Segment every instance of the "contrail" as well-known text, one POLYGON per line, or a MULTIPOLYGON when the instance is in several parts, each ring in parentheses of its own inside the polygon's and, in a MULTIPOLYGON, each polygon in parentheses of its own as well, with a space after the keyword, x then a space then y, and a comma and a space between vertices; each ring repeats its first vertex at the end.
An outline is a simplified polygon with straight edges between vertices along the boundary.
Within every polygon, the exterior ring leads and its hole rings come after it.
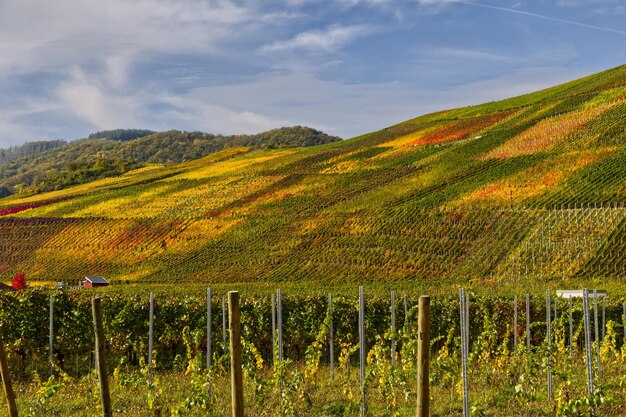
POLYGON ((505 12, 528 16, 540 19, 561 23, 567 24, 590 29, 624 35, 626 35, 626 31, 593 25, 565 19, 557 18, 521 10, 485 4, 462 0, 458 0, 454 2, 472 6, 495 10, 505 12))

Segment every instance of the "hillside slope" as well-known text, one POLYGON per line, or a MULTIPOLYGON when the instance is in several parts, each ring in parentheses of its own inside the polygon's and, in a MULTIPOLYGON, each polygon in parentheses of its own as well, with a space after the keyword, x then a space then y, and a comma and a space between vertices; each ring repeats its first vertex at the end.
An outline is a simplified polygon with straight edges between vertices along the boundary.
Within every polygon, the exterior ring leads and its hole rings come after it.
POLYGON ((77 279, 86 274, 100 274, 117 281, 283 283, 320 288, 324 285, 364 282, 434 288, 468 282, 525 286, 548 281, 570 284, 589 280, 619 283, 626 273, 626 65, 556 87, 507 100, 426 115, 355 139, 304 149, 266 149, 232 148, 199 160, 167 167, 148 167, 117 178, 102 180, 65 190, 32 197, 0 200, 1 274, 6 279, 20 269, 32 279, 50 280, 77 279))
POLYGON ((196 159, 222 150, 228 147, 247 146, 260 149, 308 146, 333 142, 341 139, 307 127, 295 126, 279 128, 253 135, 235 135, 227 136, 198 132, 187 132, 174 130, 159 132, 135 129, 122 129, 93 133, 88 138, 70 142, 58 141, 36 142, 18 147, 13 152, 6 150, 7 156, 18 156, 23 153, 22 157, 7 158, 4 162, 0 161, 0 198, 17 191, 23 193, 37 193, 56 190, 102 178, 117 176, 150 163, 179 163, 196 159))

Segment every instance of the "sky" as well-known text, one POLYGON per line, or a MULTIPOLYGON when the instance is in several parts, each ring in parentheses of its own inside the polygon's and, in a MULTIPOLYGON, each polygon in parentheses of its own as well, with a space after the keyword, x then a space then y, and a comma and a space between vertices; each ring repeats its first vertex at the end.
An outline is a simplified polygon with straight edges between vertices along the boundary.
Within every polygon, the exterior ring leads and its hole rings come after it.
POLYGON ((99 130, 130 128, 196 130, 222 134, 253 133, 283 126, 306 125, 349 139, 429 112, 500 99, 544 88, 626 63, 626 2, 622 0, 281 0, 0 0, 0 148, 35 140, 77 139, 99 130))

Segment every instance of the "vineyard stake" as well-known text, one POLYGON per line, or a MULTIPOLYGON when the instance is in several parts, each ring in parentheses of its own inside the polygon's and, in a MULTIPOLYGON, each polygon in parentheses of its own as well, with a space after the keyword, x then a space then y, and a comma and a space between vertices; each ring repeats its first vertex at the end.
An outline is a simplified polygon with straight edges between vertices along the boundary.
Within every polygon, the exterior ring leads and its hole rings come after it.
POLYGON ((207 385, 207 396, 211 401, 211 382, 210 384, 211 376, 212 347, 212 302, 212 289, 208 287, 207 292, 207 336, 206 365, 209 379, 209 383, 207 385))
POLYGON ((226 315, 226 297, 222 295, 222 323, 223 349, 223 353, 226 353, 228 344, 227 343, 227 325, 226 320, 227 322, 226 315))
POLYGON ((231 379, 232 405, 232 417, 244 417, 243 383, 242 372, 242 347, 240 333, 240 319, 239 292, 235 291, 229 291, 228 296, 229 324, 230 333, 231 379))
POLYGON ((606 332, 606 296, 607 295, 603 296, 602 315, 602 325, 601 340, 604 340, 606 332))
POLYGON ((154 332, 154 304, 155 306, 154 294, 150 291, 149 306, 149 340, 148 355, 149 377, 150 381, 152 381, 153 373, 153 354, 154 332))
POLYGON ((391 345, 391 366, 395 368, 396 362, 396 310, 395 306, 396 302, 396 294, 394 290, 391 293, 391 330, 392 334, 391 345))
POLYGON ((278 341, 278 356, 279 364, 281 364, 283 360, 283 329, 282 306, 282 292, 279 288, 277 291, 277 319, 278 341))
POLYGON ((460 290, 460 321, 461 339, 462 361, 462 377, 463 399, 463 413, 464 417, 469 417, 468 388, 467 362, 468 352, 468 330, 467 332, 468 314, 468 298, 463 287, 460 290))
POLYGON ((105 339, 104 335, 101 302, 99 295, 96 295, 92 300, 92 309, 95 339, 95 350, 96 366, 98 369, 99 380, 101 395, 101 403, 104 417, 112 417, 112 412, 109 388, 105 350, 105 339))
POLYGON ((600 345, 599 332, 598 309, 597 296, 597 292, 594 288, 593 292, 594 302, 594 338, 596 355, 598 379, 600 379, 602 375, 601 371, 600 354, 600 345))
POLYGON ((625 343, 626 345, 626 302, 624 302, 623 305, 623 314, 622 318, 623 324, 623 330, 624 334, 623 339, 623 343, 625 343))
POLYGON ((211 366, 212 356, 212 310, 211 306, 212 294, 212 289, 208 287, 207 292, 207 349, 206 353, 207 355, 206 366, 210 373, 211 366))
POLYGON ((516 294, 514 297, 514 330, 513 334, 514 338, 514 351, 517 345, 517 339, 518 319, 518 298, 516 294))
POLYGON ((546 294, 546 331, 547 329, 546 339, 548 348, 547 367, 547 376, 548 398, 552 400, 552 383, 551 360, 551 310, 550 291, 551 290, 547 289, 546 294))
POLYGON ((6 352, 4 348, 4 343, 1 333, 0 336, 0 378, 3 382, 3 386, 5 395, 7 402, 9 417, 18 417, 14 391, 13 391, 8 364, 6 352))
POLYGON ((54 296, 51 295, 49 301, 49 372, 52 376, 54 371, 53 364, 54 339, 54 319, 53 321, 54 313, 54 296))
POLYGON ((409 323, 408 318, 408 297, 405 293, 405 295, 403 295, 404 314, 404 327, 405 331, 408 331, 408 327, 409 323))
POLYGON ((329 355, 330 371, 331 379, 334 379, 334 340, 333 333, 334 329, 333 328, 333 313, 332 294, 328 294, 328 304, 329 326, 329 355))
POLYGON ((272 356, 271 360, 274 368, 276 367, 277 358, 276 341, 276 312, 275 295, 273 292, 271 295, 271 304, 272 338, 272 345, 271 343, 272 351, 272 356))
POLYGON ((525 297, 526 303, 526 337, 527 351, 530 352, 531 340, 530 319, 530 301, 529 294, 526 294, 526 299, 525 297))
POLYGON ((572 361, 573 357, 573 303, 571 295, 568 299, 569 303, 569 343, 570 357, 570 361, 572 361))
POLYGON ((429 355, 430 343, 430 296, 420 296, 419 301, 418 341, 418 372, 417 407, 417 417, 430 417, 430 401, 429 378, 429 367, 430 359, 429 355))
POLYGON ((364 291, 363 286, 359 286, 359 346, 360 372, 359 377, 360 381, 361 401, 361 416, 366 417, 367 413, 367 410, 365 394, 365 345, 364 347, 365 339, 365 335, 364 312, 365 308, 364 291))
POLYGON ((588 394, 590 395, 593 393, 594 389, 593 365, 592 360, 593 362, 591 351, 591 334, 590 325, 588 291, 585 287, 583 290, 583 306, 584 322, 585 344, 585 349, 587 372, 587 376, 588 394))
MULTIPOLYGON (((277 332, 278 344, 277 349, 278 361, 279 367, 281 367, 283 358, 282 333, 282 292, 278 288, 276 297, 277 305, 277 332)), ((282 369, 281 371, 281 376, 279 382, 279 410, 281 410, 281 416, 282 414, 282 400, 283 392, 282 369)))

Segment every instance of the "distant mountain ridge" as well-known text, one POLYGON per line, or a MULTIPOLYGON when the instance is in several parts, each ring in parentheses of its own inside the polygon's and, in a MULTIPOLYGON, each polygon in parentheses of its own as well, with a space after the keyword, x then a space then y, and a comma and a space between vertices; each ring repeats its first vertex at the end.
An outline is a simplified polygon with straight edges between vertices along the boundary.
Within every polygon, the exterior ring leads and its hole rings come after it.
POLYGON ((121 129, 97 132, 84 139, 68 142, 62 140, 31 142, 18 147, 0 150, 0 198, 16 193, 36 193, 57 190, 102 178, 120 175, 132 169, 140 168, 147 163, 179 163, 194 160, 229 147, 249 147, 254 149, 314 146, 337 141, 342 139, 308 127, 295 126, 276 129, 252 135, 218 135, 202 132, 189 132, 173 130, 161 132, 138 129, 121 129))

